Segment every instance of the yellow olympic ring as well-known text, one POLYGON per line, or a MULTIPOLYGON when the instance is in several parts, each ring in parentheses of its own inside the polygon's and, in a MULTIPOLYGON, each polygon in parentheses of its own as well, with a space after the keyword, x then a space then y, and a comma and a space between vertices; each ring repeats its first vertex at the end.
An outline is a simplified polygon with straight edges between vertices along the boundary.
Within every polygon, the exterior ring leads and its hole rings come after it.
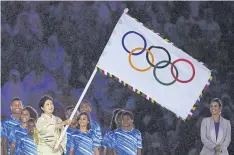
MULTIPOLYGON (((141 69, 137 68, 132 64, 131 57, 135 51, 144 49, 140 47, 136 48, 134 48, 129 54, 128 61, 129 59, 130 66, 134 69, 138 71, 143 72, 147 71, 153 67, 151 65, 148 67, 144 69, 141 69)), ((146 49, 146 52, 148 52, 152 58, 152 62, 150 63, 154 64, 154 59, 153 55, 150 50, 146 49)))

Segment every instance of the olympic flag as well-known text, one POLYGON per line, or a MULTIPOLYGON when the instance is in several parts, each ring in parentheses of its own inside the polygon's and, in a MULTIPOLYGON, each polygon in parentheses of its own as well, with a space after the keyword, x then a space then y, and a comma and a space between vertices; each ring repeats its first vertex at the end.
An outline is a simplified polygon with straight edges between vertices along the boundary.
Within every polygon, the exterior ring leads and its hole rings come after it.
POLYGON ((176 47, 171 43, 165 40, 155 33, 147 28, 141 23, 137 21, 124 12, 114 29, 110 38, 97 64, 98 69, 107 75, 116 77, 121 83, 129 85, 131 89, 139 94, 143 94, 143 96, 153 102, 156 102, 174 113, 184 119, 192 112, 190 112, 193 106, 199 98, 199 96, 208 82, 211 75, 211 71, 205 67, 202 63, 197 61, 180 49, 176 47))
MULTIPOLYGON (((114 29, 110 38, 97 64, 97 69, 94 70, 81 95, 70 117, 71 121, 77 110, 97 71, 98 70, 107 75, 115 78, 126 86, 126 85, 134 91, 152 102, 156 102, 162 106, 173 112, 178 116, 184 119, 191 114, 190 111, 197 100, 198 100, 199 96, 207 84, 211 74, 210 70, 208 69, 199 62, 184 52, 173 45, 173 44, 166 41, 134 19, 124 12, 114 29)), ((68 128, 68 124, 63 131, 55 147, 57 149, 68 128)))

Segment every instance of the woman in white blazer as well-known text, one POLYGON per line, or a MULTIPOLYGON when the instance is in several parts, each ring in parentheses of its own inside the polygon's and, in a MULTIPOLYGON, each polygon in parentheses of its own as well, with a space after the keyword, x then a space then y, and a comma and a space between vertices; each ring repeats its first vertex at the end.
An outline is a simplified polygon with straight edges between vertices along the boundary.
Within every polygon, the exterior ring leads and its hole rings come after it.
POLYGON ((229 120, 224 119, 221 115, 222 104, 220 100, 221 99, 215 98, 210 103, 210 111, 212 116, 203 119, 201 125, 201 140, 203 144, 204 145, 202 150, 199 155, 229 155, 227 149, 231 141, 231 125, 229 120))

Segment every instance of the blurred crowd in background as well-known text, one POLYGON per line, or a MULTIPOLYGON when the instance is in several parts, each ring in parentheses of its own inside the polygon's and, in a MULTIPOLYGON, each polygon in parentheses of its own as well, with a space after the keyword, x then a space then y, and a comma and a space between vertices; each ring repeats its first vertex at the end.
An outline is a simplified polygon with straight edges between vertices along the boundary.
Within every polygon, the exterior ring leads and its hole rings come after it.
POLYGON ((142 132, 143 140, 143 155, 198 155, 202 147, 200 136, 200 126, 202 118, 210 116, 208 102, 215 97, 219 97, 223 103, 222 116, 232 122, 232 141, 229 147, 230 155, 234 155, 234 60, 234 36, 234 2, 177 2, 173 1, 163 2, 60 2, 16 2, 10 1, 1 3, 1 92, 2 120, 10 115, 10 102, 16 96, 20 97, 25 105, 30 105, 39 111, 38 104, 40 97, 47 93, 54 98, 55 106, 55 114, 65 120, 65 107, 76 104, 119 18, 125 8, 129 8, 129 14, 151 29, 167 38, 177 46, 196 59, 203 62, 208 68, 212 70, 213 80, 200 101, 196 103, 197 108, 191 120, 185 122, 178 119, 174 114, 158 105, 154 104, 124 87, 116 81, 101 74, 97 73, 85 97, 92 105, 92 111, 101 127, 103 134, 109 126, 112 112, 115 108, 121 108, 132 111, 135 116, 135 126, 142 132))

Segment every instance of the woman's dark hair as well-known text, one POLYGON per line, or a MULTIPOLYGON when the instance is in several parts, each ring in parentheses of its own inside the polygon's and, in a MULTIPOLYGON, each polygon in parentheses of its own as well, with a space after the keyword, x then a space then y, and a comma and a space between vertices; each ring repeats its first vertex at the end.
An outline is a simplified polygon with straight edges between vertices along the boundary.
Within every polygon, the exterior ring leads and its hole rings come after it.
POLYGON ((44 107, 45 102, 48 100, 54 101, 53 100, 53 98, 47 95, 43 96, 42 96, 39 102, 39 107, 44 114, 44 111, 40 108, 44 107))
POLYGON ((30 106, 26 106, 21 112, 22 114, 22 111, 27 110, 29 112, 30 116, 30 118, 37 120, 38 118, 38 114, 36 110, 32 107, 30 106))
POLYGON ((84 112, 82 112, 78 115, 77 120, 78 122, 77 127, 79 130, 80 128, 80 126, 79 121, 82 115, 86 115, 88 119, 89 122, 87 128, 88 130, 91 129, 90 117, 88 113, 84 112))
POLYGON ((210 105, 213 101, 214 102, 218 103, 220 108, 222 107, 222 103, 220 99, 219 98, 215 98, 211 100, 210 103, 210 105))
POLYGON ((122 115, 122 117, 124 116, 128 116, 132 119, 130 120, 134 120, 134 118, 133 114, 129 111, 125 111, 122 115))
POLYGON ((115 109, 113 112, 112 118, 110 126, 111 131, 112 131, 116 129, 117 129, 117 125, 115 121, 115 118, 119 111, 121 111, 121 109, 115 109))

